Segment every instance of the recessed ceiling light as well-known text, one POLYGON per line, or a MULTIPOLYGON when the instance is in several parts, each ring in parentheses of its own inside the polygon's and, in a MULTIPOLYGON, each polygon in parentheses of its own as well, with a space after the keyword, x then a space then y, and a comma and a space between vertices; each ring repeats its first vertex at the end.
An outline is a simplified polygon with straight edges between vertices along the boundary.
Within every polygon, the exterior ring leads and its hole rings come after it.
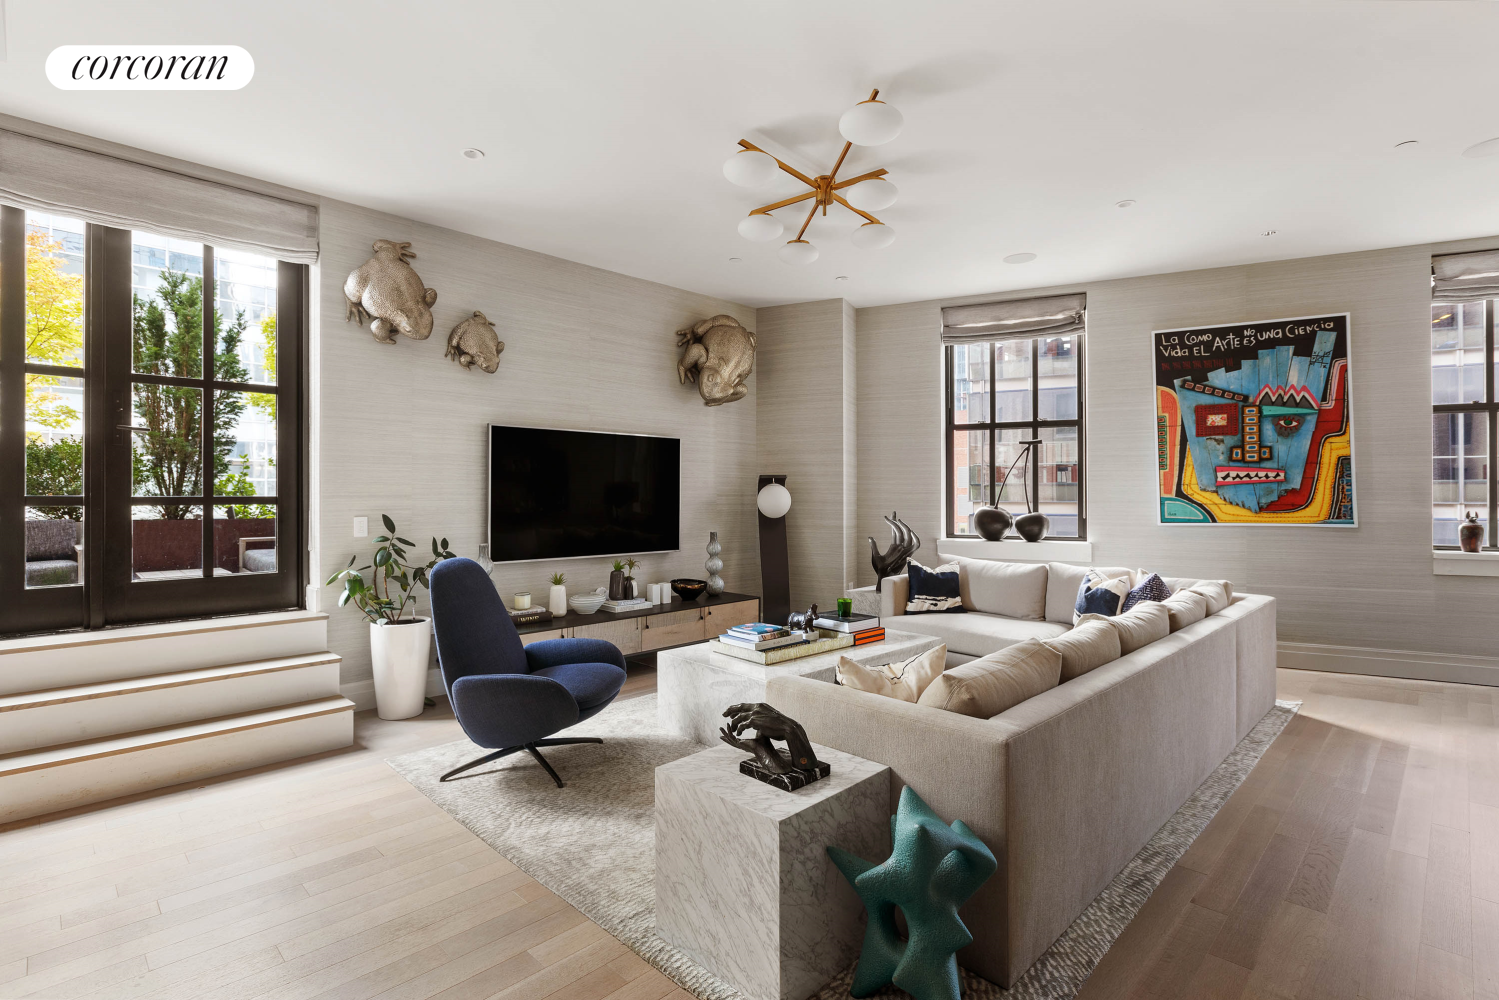
POLYGON ((1419 145, 1419 140, 1405 140, 1395 144, 1395 149, 1404 150, 1411 150, 1419 145))
POLYGON ((837 275, 834 280, 839 281, 847 281, 849 276, 844 275, 837 275))
POLYGON ((485 155, 484 151, 477 148, 470 147, 462 150, 462 155, 466 158, 472 160, 482 159, 485 155))
POLYGON ((1278 230, 1270 229, 1261 232, 1260 236, 1266 237, 1276 235, 1277 231, 1278 230))
POLYGON ((1115 208, 1126 209, 1132 207, 1137 203, 1134 199, 1125 199, 1115 203, 1115 208))
POLYGON ((1461 155, 1466 158, 1481 158, 1499 154, 1499 136, 1474 144, 1463 151, 1461 155))
POLYGON ((1009 255, 1003 258, 1003 262, 1009 264, 1022 264, 1034 261, 1037 257, 1036 253, 1025 252, 1009 255))

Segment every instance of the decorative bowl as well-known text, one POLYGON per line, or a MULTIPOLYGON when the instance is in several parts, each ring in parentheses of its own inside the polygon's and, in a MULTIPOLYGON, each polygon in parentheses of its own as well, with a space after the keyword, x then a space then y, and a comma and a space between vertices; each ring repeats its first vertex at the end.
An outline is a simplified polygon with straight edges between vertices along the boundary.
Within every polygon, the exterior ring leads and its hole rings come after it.
POLYGON ((589 615, 597 612, 605 601, 605 597, 591 594, 585 595, 572 595, 568 601, 569 607, 575 612, 581 615, 589 615))
POLYGON ((704 593, 707 585, 705 580, 686 578, 678 578, 670 581, 670 587, 684 602, 695 600, 704 593))

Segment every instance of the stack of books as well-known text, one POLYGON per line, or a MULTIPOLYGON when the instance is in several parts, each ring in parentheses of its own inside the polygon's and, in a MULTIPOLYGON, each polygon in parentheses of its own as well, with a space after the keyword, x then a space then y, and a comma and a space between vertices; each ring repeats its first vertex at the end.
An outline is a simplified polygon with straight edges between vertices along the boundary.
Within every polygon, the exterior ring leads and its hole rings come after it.
POLYGON ((814 623, 817 628, 852 635, 853 645, 858 646, 885 640, 885 630, 878 616, 857 614, 842 616, 835 614, 824 614, 816 618, 814 623))
POLYGON ((764 623, 750 623, 732 627, 718 637, 720 642, 727 645, 759 652, 804 643, 808 640, 803 633, 791 631, 785 627, 764 623))
POLYGON ((550 621, 553 617, 546 607, 534 605, 525 609, 506 608, 514 624, 519 625, 550 621))
POLYGON ((601 609, 607 612, 618 613, 624 611, 630 611, 642 609, 651 606, 651 602, 643 598, 634 598, 619 600, 607 600, 601 605, 601 609))

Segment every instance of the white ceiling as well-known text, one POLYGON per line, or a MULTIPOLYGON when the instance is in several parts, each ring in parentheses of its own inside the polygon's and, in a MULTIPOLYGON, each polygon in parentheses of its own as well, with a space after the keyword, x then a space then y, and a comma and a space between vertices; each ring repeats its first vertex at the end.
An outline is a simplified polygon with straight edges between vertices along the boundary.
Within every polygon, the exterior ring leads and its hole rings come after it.
POLYGON ((842 296, 861 306, 1499 233, 1499 158, 1462 159, 1462 149, 1499 134, 1499 3, 1335 0, 1280 2, 846 2, 375 0, 275 0, 230 4, 186 0, 8 0, 0 110, 675 286, 757 306, 842 296), (806 268, 780 264, 771 245, 742 241, 734 224, 752 207, 799 191, 789 177, 760 192, 732 187, 719 170, 741 136, 763 144, 809 174, 825 172, 838 152, 837 116, 875 86, 906 115, 905 132, 888 146, 855 150, 843 175, 885 165, 902 198, 880 216, 899 233, 892 248, 860 252, 846 241, 857 220, 839 208, 809 230, 822 258, 806 268), (256 58, 255 80, 241 92, 63 92, 42 73, 47 52, 62 43, 241 44, 256 58), (1040 255, 1032 264, 1005 265, 1001 258, 1022 251, 1040 255), (470 145, 489 154, 477 163, 459 156, 470 145))

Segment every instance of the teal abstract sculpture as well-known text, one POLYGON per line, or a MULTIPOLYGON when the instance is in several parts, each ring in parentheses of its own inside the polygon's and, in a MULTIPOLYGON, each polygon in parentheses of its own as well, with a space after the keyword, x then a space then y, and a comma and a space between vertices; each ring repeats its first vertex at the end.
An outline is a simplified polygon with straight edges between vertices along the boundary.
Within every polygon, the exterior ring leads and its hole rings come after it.
POLYGON ((996 857, 961 820, 947 826, 908 785, 902 791, 896 815, 891 818, 893 850, 890 858, 879 866, 831 845, 826 851, 863 901, 868 915, 866 934, 850 991, 854 998, 868 997, 892 982, 918 1000, 960 1000, 960 984, 955 952, 974 940, 958 915, 958 908, 997 870, 996 857), (894 917, 897 906, 905 916, 910 938, 901 938, 894 917))

